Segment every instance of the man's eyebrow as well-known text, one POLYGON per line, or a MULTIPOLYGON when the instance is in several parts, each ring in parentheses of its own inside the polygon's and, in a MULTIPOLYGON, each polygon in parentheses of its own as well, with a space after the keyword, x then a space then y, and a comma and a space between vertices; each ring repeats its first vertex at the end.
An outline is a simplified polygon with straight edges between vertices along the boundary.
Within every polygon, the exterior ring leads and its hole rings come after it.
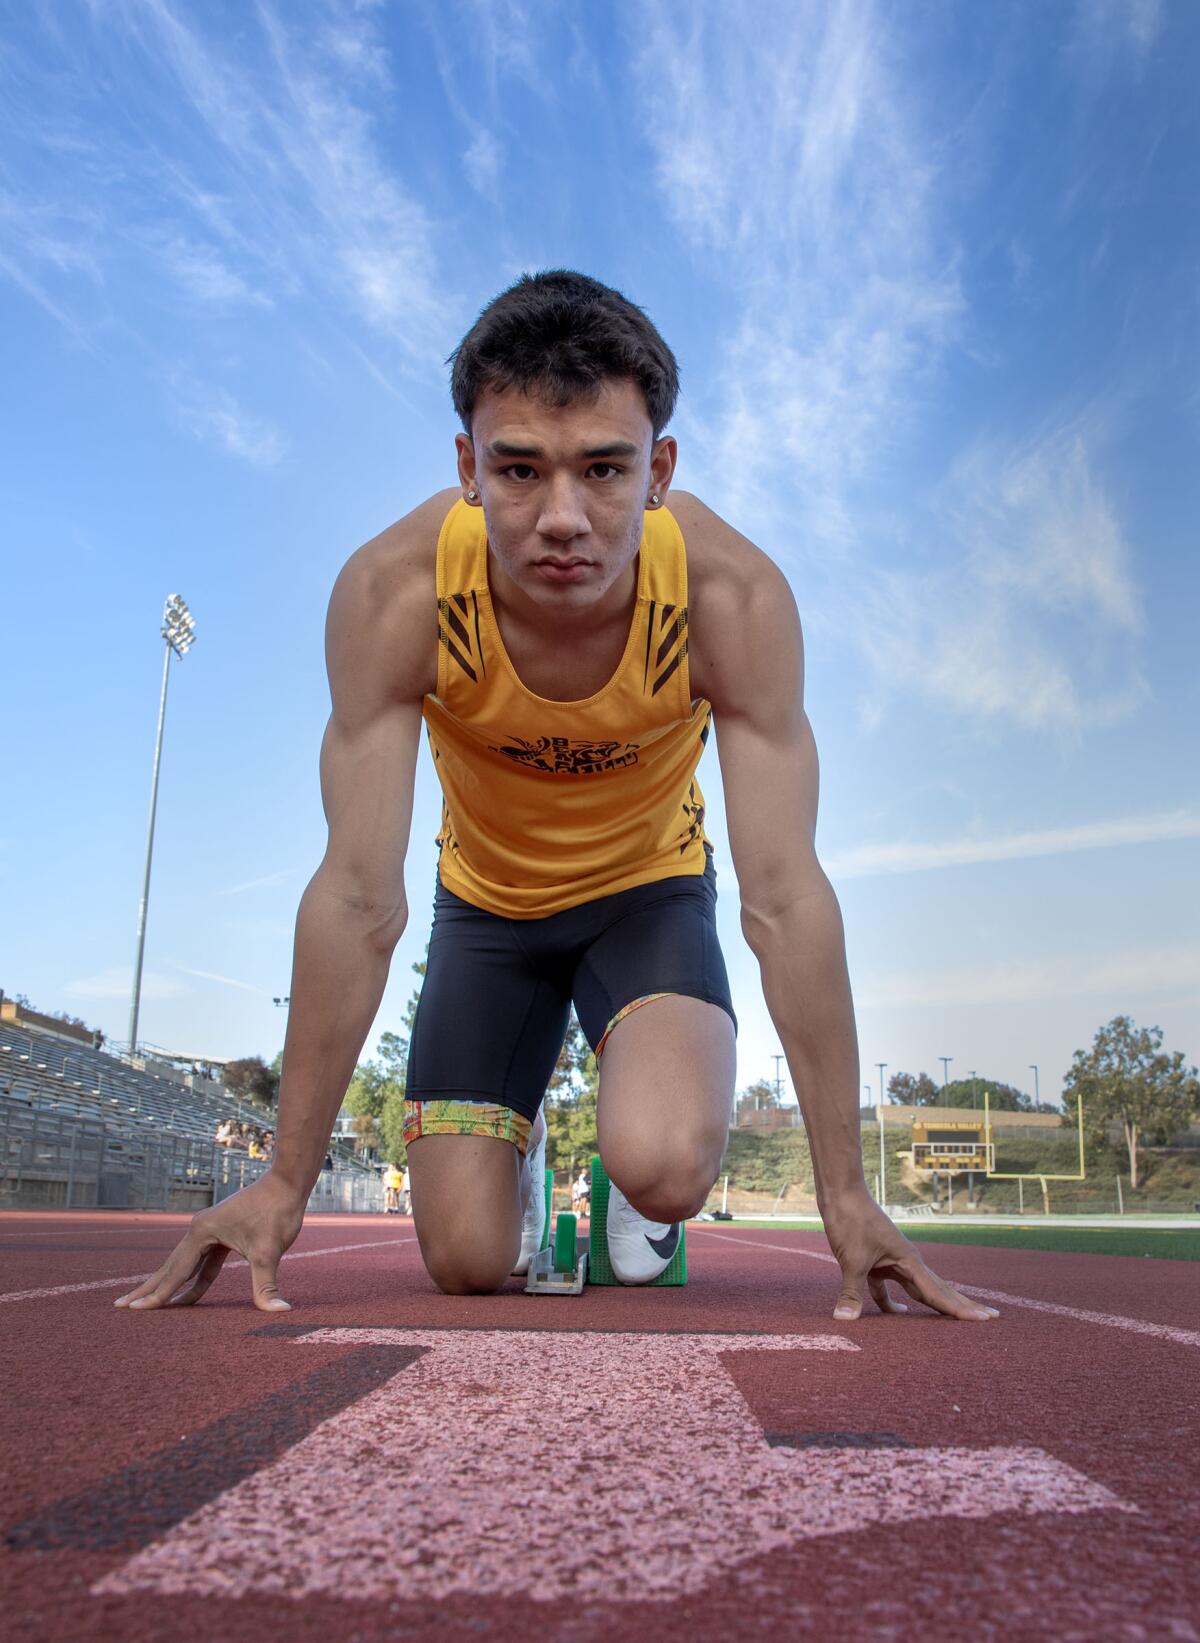
POLYGON ((635 457, 640 454, 640 446, 627 441, 613 441, 601 446, 589 448, 582 453, 584 457, 594 460, 616 456, 635 457))
MULTIPOLYGON (((640 447, 632 442, 618 440, 583 450, 580 454, 582 458, 593 461, 617 457, 634 458, 640 454, 640 447)), ((514 444, 504 440, 494 440, 486 448, 488 455, 511 460, 538 458, 544 454, 540 447, 514 444)))
POLYGON ((519 446, 503 440, 497 440, 490 443, 486 448, 489 455, 513 459, 539 457, 542 453, 540 447, 530 446, 519 446))

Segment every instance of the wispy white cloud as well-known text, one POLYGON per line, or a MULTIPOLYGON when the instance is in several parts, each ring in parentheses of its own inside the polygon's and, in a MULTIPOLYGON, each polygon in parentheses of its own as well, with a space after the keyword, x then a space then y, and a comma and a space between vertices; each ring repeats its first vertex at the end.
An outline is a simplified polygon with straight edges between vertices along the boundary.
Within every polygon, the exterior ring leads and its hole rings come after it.
POLYGON ((271 299, 263 292, 253 289, 242 275, 232 268, 213 247, 175 236, 163 248, 163 259, 170 274, 191 298, 215 308, 226 308, 241 305, 271 307, 271 299))
POLYGON ((75 210, 7 190, 0 190, 0 235, 8 248, 0 252, 0 275, 9 280, 77 341, 87 343, 85 328, 53 286, 61 287, 64 280, 82 278, 92 288, 101 282, 101 268, 94 246, 96 226, 94 212, 86 208, 75 210))
POLYGON ((1136 57, 1143 57, 1154 44, 1162 28, 1164 11, 1162 0, 1077 0, 1074 17, 1074 43, 1077 50, 1109 60, 1132 51, 1136 57))
MULTIPOLYGON (((856 640, 866 663, 862 722, 877 726, 896 695, 924 697, 967 719, 1071 734, 1131 717, 1149 697, 1136 646, 1144 624, 1132 553, 1102 469, 1111 404, 1057 417, 1036 434, 959 435, 967 444, 942 481, 913 497, 899 458, 928 424, 931 397, 961 347, 1001 368, 968 303, 957 234, 966 175, 914 58, 920 36, 882 6, 809 0, 755 6, 756 26, 718 0, 638 13, 644 109, 662 206, 729 296, 729 320, 710 395, 683 412, 685 485, 694 460, 706 497, 777 556, 795 580, 808 624, 856 640)), ((1157 25, 1154 7, 1113 0, 1091 22, 1149 39, 1157 25)), ((1006 241, 1017 284, 1028 280, 1034 248, 1018 235, 1006 241)))
POLYGON ((856 990, 856 1004, 866 1009, 1037 1004, 1051 999, 1079 997, 1147 998, 1162 1003, 1200 999, 1200 945, 1180 944, 1153 948, 1130 949, 1083 959, 1077 954, 1038 957, 1026 956, 982 966, 960 963, 940 971, 908 971, 869 981, 856 990))
POLYGON ((852 490, 903 425, 906 408, 956 330, 963 305, 953 244, 937 220, 937 174, 906 87, 887 13, 870 3, 828 5, 822 0, 759 5, 751 28, 743 13, 713 0, 693 7, 638 13, 643 100, 663 208, 730 291, 735 309, 709 406, 700 406, 687 426, 716 502, 752 530, 787 522, 813 558, 849 547, 852 490))
POLYGON ((176 963, 175 968, 184 974, 242 991, 248 992, 256 996, 266 998, 271 996, 265 989, 249 984, 237 979, 176 963))
MULTIPOLYGON (((95 975, 68 982, 62 990, 67 997, 85 999, 129 999, 132 993, 133 977, 132 966, 114 966, 95 975)), ((190 991, 178 978, 144 970, 141 983, 141 997, 143 1001, 158 1001, 187 996, 190 991)))
POLYGON ((217 892, 218 896, 229 897, 259 889, 275 887, 285 882, 291 875, 290 870, 281 870, 237 884, 217 892))
POLYGON ((1070 854, 1120 846, 1168 842, 1200 838, 1200 809, 1182 809, 1164 814, 1107 820, 1074 826, 985 837, 971 836, 926 843, 903 841, 868 844, 825 857, 825 868, 834 878, 847 879, 1070 854))
POLYGON ((1132 551, 1096 469, 1095 452, 1103 438, 1099 415, 1064 420, 1021 442, 975 441, 959 458, 912 531, 923 531, 929 545, 914 567, 867 567, 849 579, 844 620, 857 628, 863 651, 876 675, 875 687, 864 694, 863 711, 868 724, 882 717, 888 695, 900 688, 975 718, 1007 720, 1027 728, 1074 732, 1127 719, 1149 696, 1133 643, 1144 629, 1143 598, 1132 571, 1132 551))
POLYGON ((469 183, 482 197, 490 201, 496 200, 501 161, 500 144, 491 132, 481 127, 476 132, 473 139, 463 156, 463 167, 469 183))
POLYGON ((231 395, 221 390, 204 389, 198 385, 189 385, 178 404, 181 420, 196 436, 257 467, 272 467, 287 454, 287 442, 283 435, 264 420, 245 411, 231 395))
POLYGON ((371 5, 320 7, 278 14, 267 1, 248 12, 242 27, 223 33, 204 13, 164 0, 112 0, 91 8, 93 28, 60 26, 51 5, 41 19, 63 55, 79 57, 79 82, 87 87, 101 68, 110 89, 108 104, 130 102, 142 140, 132 142, 124 125, 105 126, 102 141, 86 146, 74 140, 75 128, 89 129, 41 64, 22 61, 26 118, 20 121, 24 177, 19 213, 29 219, 46 193, 39 172, 52 178, 58 202, 39 248, 27 240, 9 256, 31 296, 69 323, 73 317, 68 293, 37 279, 38 261, 58 243, 76 260, 91 256, 100 270, 136 277, 111 280, 107 293, 114 307, 155 272, 208 308, 275 302, 302 294, 317 296, 331 317, 387 337, 409 370, 439 373, 451 309, 434 220, 386 158, 376 134, 376 119, 392 91, 383 19, 371 5))

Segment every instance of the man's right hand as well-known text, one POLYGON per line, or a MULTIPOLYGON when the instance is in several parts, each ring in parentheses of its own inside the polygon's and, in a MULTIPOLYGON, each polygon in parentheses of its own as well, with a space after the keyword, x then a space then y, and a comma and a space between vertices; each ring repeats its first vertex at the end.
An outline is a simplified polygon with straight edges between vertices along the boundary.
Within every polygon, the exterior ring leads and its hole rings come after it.
POLYGON ((250 1267, 253 1304, 261 1310, 285 1310, 290 1306, 279 1294, 276 1280, 279 1260, 299 1235, 308 1196, 269 1171, 262 1178, 217 1205, 196 1213, 188 1231, 163 1266, 143 1283, 114 1303, 117 1307, 142 1310, 195 1304, 209 1289, 231 1251, 241 1255, 250 1267))

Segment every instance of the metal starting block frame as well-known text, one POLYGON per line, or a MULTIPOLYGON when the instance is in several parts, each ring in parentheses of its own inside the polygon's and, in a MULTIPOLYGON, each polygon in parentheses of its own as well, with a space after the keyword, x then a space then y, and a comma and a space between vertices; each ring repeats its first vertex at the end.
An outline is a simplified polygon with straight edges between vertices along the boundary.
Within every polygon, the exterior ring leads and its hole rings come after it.
POLYGON ((566 1271, 557 1270, 554 1263, 554 1248, 546 1247, 539 1251, 530 1265, 525 1290, 525 1294, 542 1295, 578 1295, 582 1293, 587 1280, 588 1254, 586 1250, 579 1251, 572 1267, 566 1271))
POLYGON ((545 1201, 546 1211, 541 1247, 530 1263, 524 1293, 538 1295, 580 1295, 587 1280, 589 1259, 587 1250, 577 1248, 577 1217, 572 1213, 561 1213, 554 1223, 553 1244, 551 1239, 553 1172, 547 1168, 545 1175, 545 1201))

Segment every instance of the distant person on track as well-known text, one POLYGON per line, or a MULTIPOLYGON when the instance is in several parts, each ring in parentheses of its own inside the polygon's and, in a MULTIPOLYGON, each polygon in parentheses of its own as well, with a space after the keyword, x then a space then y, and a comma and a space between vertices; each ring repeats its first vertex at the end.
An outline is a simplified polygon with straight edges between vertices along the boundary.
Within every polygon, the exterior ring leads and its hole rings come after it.
POLYGON ((574 1182, 572 1188, 572 1206, 575 1213, 582 1217, 589 1213, 591 1188, 589 1172, 585 1169, 581 1169, 580 1173, 574 1182))
MULTIPOLYGON (((409 919, 404 874, 418 752, 426 730, 444 797, 429 961, 409 1048, 406 1137, 420 1250, 434 1282, 449 1294, 492 1293, 527 1265, 543 1233, 545 1126, 541 1106, 573 1005, 599 1064, 598 1145, 611 1181, 607 1227, 612 1268, 623 1282, 650 1282, 678 1248, 681 1221, 702 1208, 722 1158, 734 1091, 736 1024, 715 922, 717 875, 696 768, 714 723, 744 931, 804 1110, 822 1216, 843 1277, 834 1316, 858 1317, 868 1293, 883 1311, 904 1310, 886 1291, 890 1279, 936 1310, 968 1320, 991 1314, 935 1277, 870 1196, 861 1165, 857 1044, 838 901, 816 858, 817 756, 803 701, 802 634, 790 586, 775 563, 693 495, 671 491, 678 445, 667 431, 678 391, 675 357, 645 314, 617 292, 577 273, 527 275, 489 304, 452 356, 458 479, 354 554, 333 589, 326 638, 333 707, 320 759, 329 846, 300 904, 275 1158, 264 1178, 199 1215, 163 1268, 116 1304, 152 1307, 200 1299, 232 1248, 248 1258, 257 1306, 278 1308, 277 1263, 296 1237, 332 1126, 383 993, 393 950, 409 919)), ((737 473, 736 443, 723 459, 737 473)))
POLYGON ((385 1196, 385 1214, 399 1213, 400 1209, 399 1198, 402 1179, 401 1173, 394 1163, 388 1163, 383 1175, 383 1181, 385 1196))
POLYGON ((399 1213, 403 1215, 411 1214, 411 1177, 407 1164, 402 1172, 399 1193, 399 1213))

